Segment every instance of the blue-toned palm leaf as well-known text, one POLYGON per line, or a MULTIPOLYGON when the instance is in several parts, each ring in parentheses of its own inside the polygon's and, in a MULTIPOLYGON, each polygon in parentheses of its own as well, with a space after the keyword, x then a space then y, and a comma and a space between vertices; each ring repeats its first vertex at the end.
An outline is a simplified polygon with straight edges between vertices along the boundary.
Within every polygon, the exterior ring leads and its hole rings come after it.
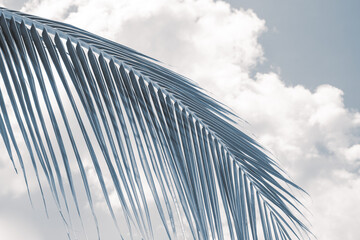
POLYGON ((212 98, 194 82, 164 67, 155 60, 124 46, 69 25, 1 8, 0 13, 0 68, 2 83, 0 91, 0 131, 12 163, 16 155, 28 187, 26 161, 30 160, 46 207, 43 184, 49 186, 57 208, 67 226, 72 206, 81 220, 83 210, 79 203, 79 194, 85 194, 100 237, 94 203, 92 189, 82 155, 84 150, 90 157, 95 174, 111 217, 119 230, 119 214, 114 210, 109 188, 117 195, 130 236, 140 236, 145 239, 153 239, 153 209, 149 209, 149 198, 153 199, 156 211, 169 238, 174 239, 186 228, 193 239, 223 239, 229 236, 234 239, 302 239, 309 232, 297 207, 302 205, 290 191, 291 187, 302 190, 286 177, 277 164, 258 143, 242 131, 239 125, 240 119, 226 107, 212 98), (73 172, 80 173, 83 189, 80 193, 73 172), (25 145, 25 149, 19 149, 19 140, 25 145), (10 119, 9 110, 14 114, 15 120, 10 119), (20 135, 13 132, 15 128, 20 130, 20 135), (145 193, 145 188, 150 189, 151 195, 145 193))

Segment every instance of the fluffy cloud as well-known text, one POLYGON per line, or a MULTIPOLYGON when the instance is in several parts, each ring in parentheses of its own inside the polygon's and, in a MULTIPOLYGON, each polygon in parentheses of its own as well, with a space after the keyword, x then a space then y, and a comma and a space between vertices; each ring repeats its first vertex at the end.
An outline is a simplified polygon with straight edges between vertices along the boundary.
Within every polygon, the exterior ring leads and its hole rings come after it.
POLYGON ((250 123, 252 132, 256 134, 260 142, 268 148, 281 163, 299 185, 311 194, 311 201, 307 205, 313 215, 310 219, 318 239, 355 239, 360 233, 360 229, 355 226, 360 212, 357 201, 360 197, 359 161, 360 157, 360 113, 344 107, 342 90, 329 85, 321 85, 313 92, 301 85, 287 86, 281 80, 281 76, 274 72, 258 73, 251 79, 250 73, 258 63, 264 60, 264 52, 258 41, 259 36, 266 30, 265 21, 258 18, 252 10, 234 9, 228 4, 222 1, 200 0, 167 1, 163 0, 146 1, 138 0, 107 0, 103 1, 89 0, 62 1, 48 0, 41 1, 33 0, 25 4, 22 11, 49 18, 63 21, 83 28, 131 47, 171 65, 174 69, 198 82, 250 123))
POLYGON ((236 98, 234 107, 251 123, 254 132, 258 135, 261 142, 270 149, 295 180, 299 184, 310 194, 311 200, 307 206, 312 214, 309 218, 313 225, 313 230, 319 239, 355 239, 360 233, 358 229, 354 227, 359 211, 357 204, 359 197, 359 144, 359 113, 351 111, 343 106, 342 91, 328 85, 319 86, 314 93, 301 86, 286 87, 276 74, 257 74, 256 79, 246 83, 242 90, 236 98))
POLYGON ((9 240, 27 239, 32 240, 38 240, 42 239, 38 233, 32 228, 33 227, 28 225, 28 222, 25 222, 20 219, 15 219, 12 217, 4 219, 0 219, 0 231, 2 238, 9 240), (19 231, 19 227, 21 227, 21 231, 19 231))

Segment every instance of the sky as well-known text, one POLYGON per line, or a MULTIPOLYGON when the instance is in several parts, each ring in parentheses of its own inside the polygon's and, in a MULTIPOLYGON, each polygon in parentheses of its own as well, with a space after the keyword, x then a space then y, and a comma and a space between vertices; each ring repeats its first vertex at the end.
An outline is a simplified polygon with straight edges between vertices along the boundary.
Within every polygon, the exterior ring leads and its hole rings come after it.
POLYGON ((356 93, 360 86, 360 70, 357 65, 360 60, 360 47, 358 43, 360 39, 360 29, 358 25, 360 18, 358 11, 360 7, 360 2, 352 0, 339 1, 331 0, 325 2, 306 0, 301 1, 295 0, 291 1, 281 0, 269 1, 257 0, 230 1, 232 7, 252 8, 260 18, 265 19, 268 31, 260 36, 259 41, 264 48, 267 61, 258 65, 255 71, 265 71, 271 69, 279 69, 284 82, 290 85, 301 84, 313 90, 320 84, 330 84, 345 91, 344 100, 347 107, 359 109, 360 95, 356 93))
MULTIPOLYGON (((359 237, 360 208, 358 204, 360 197, 360 132, 359 85, 359 50, 358 5, 355 1, 327 1, 325 6, 322 1, 277 1, 273 4, 268 1, 236 1, 186 0, 182 1, 168 0, 128 0, 70 0, 58 1, 52 0, 0 1, 0 5, 43 17, 63 21, 123 44, 162 61, 174 70, 194 80, 218 99, 233 109, 237 114, 250 123, 249 129, 261 144, 268 148, 295 182, 307 191, 311 197, 304 196, 300 198, 311 213, 308 217, 312 225, 311 229, 318 239, 341 240, 355 240, 359 237)), ((41 207, 37 204, 34 211, 30 206, 22 178, 16 175, 7 156, 0 156, 0 234, 10 240, 21 239, 61 239, 65 239, 63 226, 55 213, 47 220, 44 214, 38 214, 41 207), (23 230, 18 230, 20 224, 23 230)), ((114 229, 107 231, 110 237, 114 229)))

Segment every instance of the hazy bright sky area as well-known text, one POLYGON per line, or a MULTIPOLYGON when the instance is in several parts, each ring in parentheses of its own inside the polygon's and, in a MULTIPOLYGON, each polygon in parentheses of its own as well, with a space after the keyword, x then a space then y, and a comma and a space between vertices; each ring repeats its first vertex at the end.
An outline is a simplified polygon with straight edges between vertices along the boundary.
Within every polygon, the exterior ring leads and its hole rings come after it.
MULTIPOLYGON (((268 148, 295 182, 306 190, 311 197, 299 196, 309 211, 308 218, 312 225, 311 229, 319 240, 358 240, 360 235, 360 146, 360 45, 360 1, 280 0, 213 1, 209 0, 102 0, 31 0, 27 1, 11 0, 0 0, 1 6, 68 23, 128 46, 168 64, 174 70, 194 80, 250 123, 249 129, 264 146, 268 148)), ((14 173, 8 155, 0 155, 0 237, 9 240, 19 240, 66 239, 64 227, 55 213, 47 220, 41 209, 40 199, 36 199, 36 210, 31 209, 22 178, 14 173)), ((102 198, 96 198, 98 212, 103 222, 104 239, 109 239, 117 233, 110 227, 111 219, 102 216, 105 208, 102 198)), ((33 195, 40 195, 34 186, 33 195)), ((6 152, 2 142, 0 146, 1 151, 6 152)))

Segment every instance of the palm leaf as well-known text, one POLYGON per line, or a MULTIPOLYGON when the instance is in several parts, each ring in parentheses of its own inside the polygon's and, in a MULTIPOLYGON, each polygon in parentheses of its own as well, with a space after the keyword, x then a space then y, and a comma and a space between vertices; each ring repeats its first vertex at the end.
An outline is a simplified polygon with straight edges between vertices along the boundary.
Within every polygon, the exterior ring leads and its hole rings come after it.
POLYGON ((226 230, 232 239, 285 239, 302 238, 310 232, 303 223, 303 216, 297 206, 303 206, 290 191, 291 187, 302 190, 286 177, 277 164, 257 142, 241 130, 240 125, 242 120, 189 79, 167 69, 155 60, 124 46, 69 25, 1 8, 0 25, 0 68, 3 85, 0 94, 0 129, 7 151, 14 165, 14 149, 28 187, 26 160, 30 159, 46 207, 43 185, 49 186, 58 210, 67 226, 71 219, 72 206, 81 220, 82 213, 78 198, 80 192, 74 180, 74 172, 79 172, 82 180, 83 189, 99 234, 98 223, 88 174, 81 154, 84 148, 89 155, 108 210, 117 228, 119 217, 110 198, 109 187, 113 187, 123 211, 123 217, 131 236, 135 233, 146 239, 154 238, 152 212, 149 208, 149 197, 153 199, 163 226, 169 238, 176 238, 179 234, 179 221, 182 229, 189 229, 193 239, 224 239, 226 230), (27 149, 18 149, 21 136, 27 149), (20 136, 15 139, 14 127, 20 129, 20 136), (9 111, 14 113, 16 120, 11 121, 9 111), (145 193, 145 188, 150 189, 152 197, 145 193), (71 112, 67 110, 64 101, 70 106, 71 112), (79 135, 84 146, 79 146, 79 135), (22 157, 27 150, 29 158, 22 157))

